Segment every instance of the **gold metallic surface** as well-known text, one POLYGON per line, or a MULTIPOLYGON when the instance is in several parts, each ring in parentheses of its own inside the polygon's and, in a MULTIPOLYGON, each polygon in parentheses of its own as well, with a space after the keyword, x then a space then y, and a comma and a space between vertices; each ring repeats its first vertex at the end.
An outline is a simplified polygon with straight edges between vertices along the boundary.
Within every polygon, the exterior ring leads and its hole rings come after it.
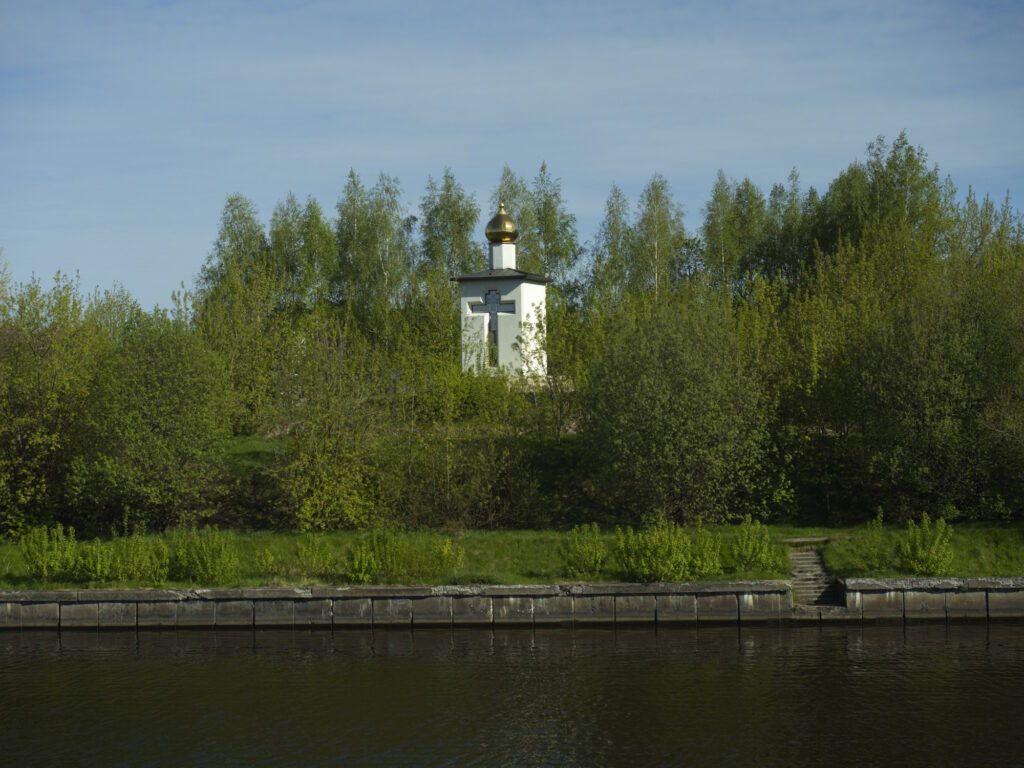
POLYGON ((505 242, 515 242, 518 236, 518 229, 515 223, 512 219, 506 212, 502 201, 499 205, 499 211, 488 223, 485 232, 488 241, 492 243, 505 242))

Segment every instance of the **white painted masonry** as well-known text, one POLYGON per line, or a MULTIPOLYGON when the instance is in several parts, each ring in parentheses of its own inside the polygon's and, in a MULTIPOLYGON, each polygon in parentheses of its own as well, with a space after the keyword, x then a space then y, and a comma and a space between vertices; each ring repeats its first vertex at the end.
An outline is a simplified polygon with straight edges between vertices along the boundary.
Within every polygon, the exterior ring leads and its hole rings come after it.
POLYGON ((515 239, 518 233, 514 223, 502 207, 486 228, 489 241, 489 270, 460 276, 460 317, 462 337, 462 360, 464 370, 484 370, 495 367, 510 373, 533 377, 546 375, 547 367, 543 341, 545 323, 546 285, 549 279, 543 276, 521 271, 517 268, 515 239))

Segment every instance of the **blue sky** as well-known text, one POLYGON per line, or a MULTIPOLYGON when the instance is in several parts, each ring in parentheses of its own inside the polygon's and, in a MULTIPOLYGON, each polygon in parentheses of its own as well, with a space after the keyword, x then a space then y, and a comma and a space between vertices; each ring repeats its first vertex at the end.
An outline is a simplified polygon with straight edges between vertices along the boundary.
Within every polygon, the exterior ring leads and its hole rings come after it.
POLYGON ((719 167, 732 177, 748 176, 765 191, 796 167, 803 185, 822 189, 880 133, 891 139, 903 129, 957 185, 1021 205, 1024 194, 1024 5, 1017 3, 623 3, 479 3, 60 2, 0 0, 0 247, 15 281, 78 271, 84 291, 121 284, 146 307, 168 304, 171 291, 193 279, 212 246, 225 196, 238 192, 253 200, 264 220, 290 191, 303 201, 310 194, 332 213, 350 167, 371 184, 381 171, 400 178, 409 210, 414 213, 429 175, 439 177, 446 167, 485 206, 505 164, 530 179, 545 160, 578 223, 581 240, 594 236, 612 182, 633 199, 655 171, 665 176, 695 230, 719 167))

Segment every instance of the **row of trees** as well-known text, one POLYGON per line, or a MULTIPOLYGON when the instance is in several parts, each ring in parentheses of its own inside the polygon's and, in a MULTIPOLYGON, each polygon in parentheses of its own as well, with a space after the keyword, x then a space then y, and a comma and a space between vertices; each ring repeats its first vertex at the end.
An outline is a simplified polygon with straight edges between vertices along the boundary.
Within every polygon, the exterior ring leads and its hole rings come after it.
POLYGON ((383 174, 372 187, 350 173, 332 218, 313 200, 284 199, 265 227, 246 198, 228 197, 217 241, 190 294, 175 297, 172 309, 146 313, 120 291, 83 297, 70 280, 13 286, 0 274, 0 528, 59 520, 92 530, 137 523, 158 527, 210 518, 226 524, 326 529, 391 521, 420 526, 566 525, 593 519, 632 523, 651 515, 714 522, 743 516, 835 522, 920 514, 1007 518, 1024 514, 1024 226, 1009 204, 956 196, 954 188, 902 134, 890 146, 879 138, 822 193, 801 189, 796 173, 764 195, 751 181, 718 176, 698 229, 688 231, 666 180, 655 174, 634 205, 613 186, 598 233, 585 245, 546 165, 529 181, 506 168, 501 179, 506 206, 520 227, 520 266, 553 276, 544 339, 550 371, 544 383, 461 371, 455 275, 484 267, 485 253, 475 234, 482 210, 449 172, 430 180, 415 212, 405 207, 397 180, 383 174))

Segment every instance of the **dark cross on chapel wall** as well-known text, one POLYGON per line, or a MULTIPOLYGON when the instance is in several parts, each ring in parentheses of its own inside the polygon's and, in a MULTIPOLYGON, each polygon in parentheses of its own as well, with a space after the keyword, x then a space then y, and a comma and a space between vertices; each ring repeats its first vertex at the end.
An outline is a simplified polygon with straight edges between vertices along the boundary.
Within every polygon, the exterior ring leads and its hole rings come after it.
POLYGON ((498 313, 515 313, 515 301, 502 302, 498 290, 490 290, 485 293, 483 303, 469 305, 473 314, 489 314, 488 329, 488 335, 490 351, 489 359, 492 366, 497 364, 496 356, 497 346, 498 313))

